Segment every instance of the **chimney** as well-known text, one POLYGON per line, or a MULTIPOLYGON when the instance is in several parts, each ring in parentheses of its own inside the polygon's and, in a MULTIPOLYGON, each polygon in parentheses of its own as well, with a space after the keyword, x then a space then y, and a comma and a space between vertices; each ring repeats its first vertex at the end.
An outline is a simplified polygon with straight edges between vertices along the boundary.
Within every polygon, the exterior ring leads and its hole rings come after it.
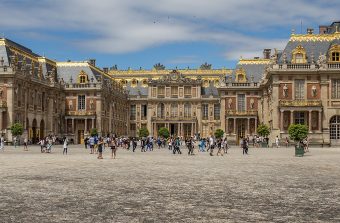
POLYGON ((271 53, 271 49, 264 49, 263 52, 264 59, 270 59, 271 53))
POLYGON ((89 61, 88 61, 92 66, 96 66, 96 59, 89 59, 89 61))
POLYGON ((104 67, 103 70, 106 74, 107 73, 109 72, 109 68, 108 67, 104 67))
POLYGON ((307 28, 307 34, 313 34, 314 30, 313 28, 307 28))
POLYGON ((326 26, 321 26, 320 24, 319 29, 319 34, 326 34, 327 32, 328 27, 326 26))

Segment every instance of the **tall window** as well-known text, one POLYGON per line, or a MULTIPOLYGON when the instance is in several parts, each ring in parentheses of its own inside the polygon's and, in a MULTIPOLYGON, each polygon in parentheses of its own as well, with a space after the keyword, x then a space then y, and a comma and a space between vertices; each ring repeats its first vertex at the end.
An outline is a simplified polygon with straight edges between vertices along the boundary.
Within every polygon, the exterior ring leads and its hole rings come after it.
POLYGON ((171 97, 176 98, 178 97, 178 86, 171 86, 171 97))
POLYGON ((245 111, 245 94, 238 94, 238 103, 237 101, 238 105, 238 111, 243 112, 245 111))
POLYGON ((176 116, 177 118, 178 110, 178 105, 174 103, 172 104, 171 105, 171 117, 175 118, 176 116))
POLYGON ((158 86, 158 97, 163 97, 161 98, 165 97, 165 87, 164 86, 160 86, 159 88, 158 86))
POLYGON ((159 103, 161 104, 158 104, 157 109, 157 117, 162 118, 164 118, 165 108, 164 104, 163 103, 159 103))
POLYGON ((305 113, 303 112, 295 112, 295 124, 305 124, 305 113))
POLYGON ((208 104, 202 104, 202 118, 205 120, 209 119, 208 118, 208 104))
POLYGON ((303 54, 299 53, 298 53, 296 54, 295 55, 295 63, 304 63, 304 58, 303 54))
POLYGON ((184 96, 187 98, 191 97, 191 87, 189 86, 184 86, 184 96))
POLYGON ((332 79, 331 81, 332 85, 332 89, 331 90, 332 94, 332 98, 337 99, 339 99, 340 97, 340 79, 332 79))
POLYGON ((303 80, 295 80, 295 99, 304 99, 304 93, 305 81, 303 80))
POLYGON ((187 103, 184 105, 184 117, 191 117, 191 104, 187 103))
POLYGON ((78 95, 78 110, 85 110, 85 95, 78 95))
POLYGON ((332 61, 337 62, 339 62, 340 60, 340 52, 332 52, 332 61))
POLYGON ((143 120, 146 119, 147 115, 147 105, 145 104, 143 105, 142 106, 142 112, 141 110, 142 114, 142 118, 143 120))
POLYGON ((219 120, 220 118, 220 104, 214 104, 214 118, 215 120, 219 120))
POLYGON ((131 105, 130 108, 130 120, 136 120, 136 105, 131 105))

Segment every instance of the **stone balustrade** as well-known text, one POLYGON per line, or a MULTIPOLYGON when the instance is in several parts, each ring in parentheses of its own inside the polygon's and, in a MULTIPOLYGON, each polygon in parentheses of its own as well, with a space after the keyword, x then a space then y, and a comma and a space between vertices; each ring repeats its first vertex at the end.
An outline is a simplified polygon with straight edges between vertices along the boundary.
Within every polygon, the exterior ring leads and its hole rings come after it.
POLYGON ((322 106, 322 104, 321 100, 280 100, 279 102, 279 106, 282 107, 298 107, 302 106, 313 107, 318 107, 322 106))

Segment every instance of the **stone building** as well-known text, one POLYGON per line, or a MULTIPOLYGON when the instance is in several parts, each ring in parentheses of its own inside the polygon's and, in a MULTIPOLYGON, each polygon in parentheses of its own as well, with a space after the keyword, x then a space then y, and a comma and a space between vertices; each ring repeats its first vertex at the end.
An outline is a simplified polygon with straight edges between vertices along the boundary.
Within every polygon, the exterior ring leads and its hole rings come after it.
POLYGON ((104 71, 96 67, 94 60, 82 62, 57 62, 36 54, 29 49, 8 39, 0 39, 0 131, 8 141, 12 140, 10 126, 17 122, 21 123, 25 129, 22 137, 27 137, 30 141, 35 142, 40 138, 50 135, 62 136, 66 135, 76 143, 81 143, 91 128, 96 128, 100 134, 115 133, 119 135, 127 135, 127 114, 128 106, 127 95, 122 87, 116 82, 104 71))
POLYGON ((221 128, 220 101, 216 87, 224 83, 225 75, 230 75, 232 71, 227 69, 211 69, 207 64, 199 69, 182 69, 170 70, 155 68, 151 70, 112 70, 109 72, 112 78, 123 84, 129 94, 130 109, 129 122, 129 131, 131 136, 137 136, 140 128, 144 127, 148 128, 150 135, 157 137, 158 131, 161 127, 167 127, 172 135, 187 137, 195 134, 199 134, 203 137, 213 134, 216 129, 221 128))
POLYGON ((62 120, 64 112, 64 96, 63 87, 58 80, 57 67, 55 62, 44 57, 41 57, 25 47, 7 39, 0 39, 0 129, 1 133, 10 140, 12 136, 9 129, 12 123, 19 122, 25 127, 24 135, 34 142, 40 138, 52 133, 57 133, 61 132, 63 128, 63 124, 62 120))
POLYGON ((319 34, 314 34, 312 29, 308 29, 306 34, 292 34, 283 52, 275 50, 272 54, 269 49, 264 50, 264 58, 244 59, 240 60, 232 76, 228 79, 225 87, 218 87, 221 99, 223 119, 221 121, 224 129, 231 140, 237 143, 240 137, 255 134, 257 123, 264 123, 269 125, 271 129, 270 139, 273 143, 275 137, 278 136, 283 139, 288 136, 288 125, 295 123, 306 124, 309 129, 310 142, 314 144, 340 144, 340 41, 339 22, 335 22, 328 26, 320 26, 319 34))

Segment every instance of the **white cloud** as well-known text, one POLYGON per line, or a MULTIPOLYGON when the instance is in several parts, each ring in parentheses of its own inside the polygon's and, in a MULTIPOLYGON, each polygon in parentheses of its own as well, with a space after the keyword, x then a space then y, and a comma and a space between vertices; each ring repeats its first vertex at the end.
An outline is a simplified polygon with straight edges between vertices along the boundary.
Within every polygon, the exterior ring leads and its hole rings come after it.
POLYGON ((229 59, 236 59, 243 56, 261 53, 263 48, 282 48, 286 40, 271 38, 256 37, 256 33, 273 32, 275 27, 280 28, 285 28, 299 25, 301 18, 306 25, 317 25, 321 23, 328 24, 338 16, 340 1, 329 0, 327 5, 321 0, 289 0, 283 1, 261 0, 227 0, 214 0, 210 1, 202 0, 161 0, 157 1, 147 0, 66 0, 50 1, 46 0, 40 1, 0 1, 1 6, 0 27, 8 29, 35 33, 41 30, 72 32, 79 34, 73 42, 76 46, 89 50, 115 54, 133 52, 168 43, 195 41, 210 42, 218 44, 226 51, 225 56, 229 59))

